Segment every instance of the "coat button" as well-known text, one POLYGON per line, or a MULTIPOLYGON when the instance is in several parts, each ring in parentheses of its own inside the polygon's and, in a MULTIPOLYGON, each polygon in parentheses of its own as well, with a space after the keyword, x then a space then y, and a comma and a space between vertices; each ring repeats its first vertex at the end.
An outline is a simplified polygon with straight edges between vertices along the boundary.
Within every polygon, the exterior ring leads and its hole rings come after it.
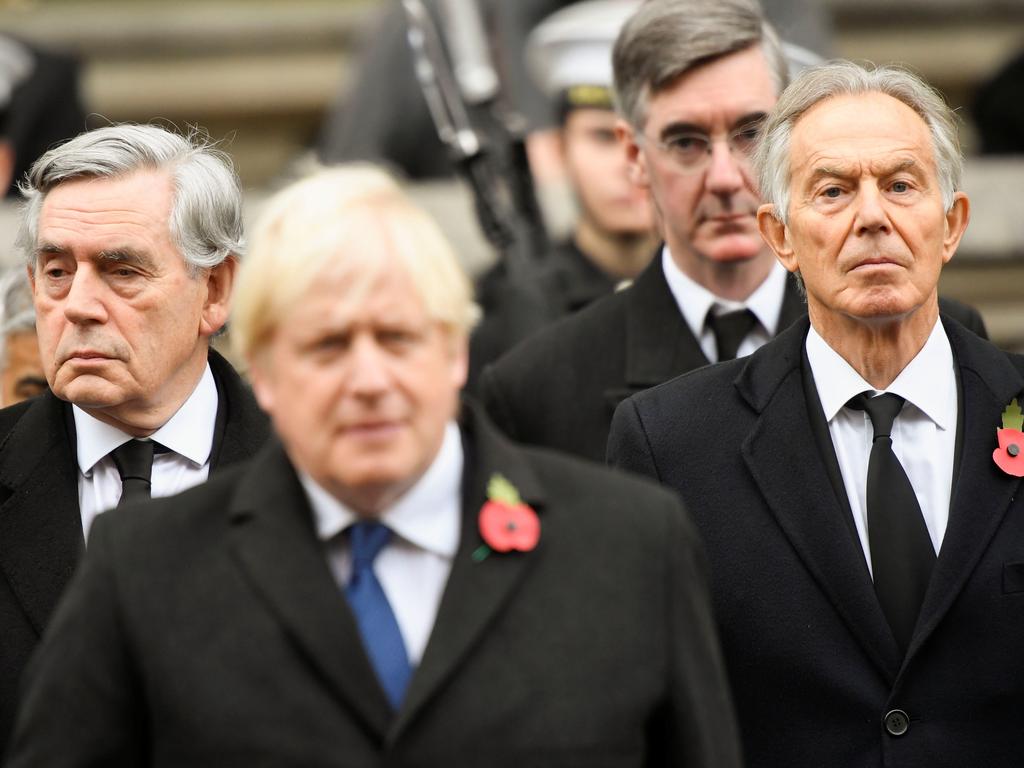
POLYGON ((902 736, 909 730, 909 716, 903 711, 895 708, 886 714, 884 720, 884 725, 887 732, 893 736, 902 736))

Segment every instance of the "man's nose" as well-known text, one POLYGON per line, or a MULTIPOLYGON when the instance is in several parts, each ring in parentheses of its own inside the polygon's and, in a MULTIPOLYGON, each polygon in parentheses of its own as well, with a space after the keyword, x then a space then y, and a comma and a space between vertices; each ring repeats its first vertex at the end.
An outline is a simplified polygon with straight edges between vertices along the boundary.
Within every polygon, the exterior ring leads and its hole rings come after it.
POLYGON ((892 228, 881 191, 873 184, 864 184, 858 191, 856 202, 855 231, 859 234, 890 233, 892 228))
POLYGON ((725 140, 711 141, 709 162, 706 173, 706 185, 709 191, 717 195, 726 196, 734 194, 744 187, 743 156, 737 154, 725 140))
POLYGON ((106 321, 108 316, 103 296, 105 289, 103 282, 95 272, 88 268, 78 268, 72 278, 70 287, 64 301, 64 314, 69 321, 75 323, 102 323, 106 321))
POLYGON ((371 396, 383 392, 387 387, 390 379, 387 353, 371 334, 360 334, 353 339, 349 354, 349 381, 353 393, 364 396, 371 396))

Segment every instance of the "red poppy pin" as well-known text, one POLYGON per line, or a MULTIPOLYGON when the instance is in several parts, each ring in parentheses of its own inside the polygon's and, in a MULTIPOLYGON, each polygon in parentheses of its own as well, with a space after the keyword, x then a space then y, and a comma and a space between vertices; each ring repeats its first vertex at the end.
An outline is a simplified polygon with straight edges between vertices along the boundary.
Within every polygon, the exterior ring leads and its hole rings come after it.
POLYGON ((1002 414, 1002 428, 997 430, 998 447, 993 453, 993 460, 1000 469, 1010 475, 1018 477, 1024 477, 1024 415, 1018 403, 1017 399, 1013 399, 1002 414))
POLYGON ((489 481, 487 489, 487 501, 481 509, 478 521, 480 533, 485 543, 474 551, 473 558, 476 562, 483 561, 492 551, 501 552, 517 551, 528 552, 535 548, 540 536, 540 521, 535 511, 522 501, 516 488, 502 474, 493 474, 489 481))

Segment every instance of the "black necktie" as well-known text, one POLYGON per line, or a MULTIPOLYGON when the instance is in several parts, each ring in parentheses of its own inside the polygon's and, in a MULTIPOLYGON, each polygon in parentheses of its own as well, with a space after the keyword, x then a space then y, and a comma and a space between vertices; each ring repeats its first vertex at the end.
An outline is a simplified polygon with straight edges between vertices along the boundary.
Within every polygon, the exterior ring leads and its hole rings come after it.
POLYGON ((714 335, 717 349, 717 358, 718 362, 734 359, 740 345, 756 323, 756 316, 748 309, 743 309, 716 315, 712 307, 706 318, 706 323, 714 335))
POLYGON ((889 393, 874 397, 862 392, 847 403, 848 407, 867 412, 872 421, 874 436, 868 464, 866 497, 868 533, 875 590, 884 613, 901 648, 905 652, 911 639, 936 556, 916 495, 903 467, 892 450, 891 432, 894 421, 904 404, 903 398, 889 393))
POLYGON ((133 439, 116 448, 111 454, 122 480, 122 494, 117 506, 122 506, 129 502, 151 498, 151 479, 154 451, 154 443, 150 440, 137 440, 133 439))

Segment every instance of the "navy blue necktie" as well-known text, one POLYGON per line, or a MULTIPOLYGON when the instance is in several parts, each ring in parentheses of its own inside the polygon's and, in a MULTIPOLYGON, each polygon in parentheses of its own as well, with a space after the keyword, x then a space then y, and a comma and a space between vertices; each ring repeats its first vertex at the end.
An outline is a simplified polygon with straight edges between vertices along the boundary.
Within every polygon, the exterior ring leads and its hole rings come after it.
POLYGON ((400 706, 412 673, 407 653, 398 623, 381 585, 373 569, 373 562, 390 538, 391 530, 379 522, 359 522, 349 528, 352 574, 345 592, 360 631, 365 649, 392 706, 396 711, 400 706))

